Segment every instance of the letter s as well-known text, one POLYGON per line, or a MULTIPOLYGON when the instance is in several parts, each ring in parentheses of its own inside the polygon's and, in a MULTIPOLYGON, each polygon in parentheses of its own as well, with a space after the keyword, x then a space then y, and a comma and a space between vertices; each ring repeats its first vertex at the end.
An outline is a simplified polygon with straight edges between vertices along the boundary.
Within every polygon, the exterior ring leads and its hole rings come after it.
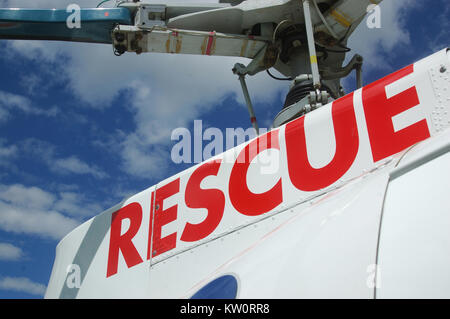
POLYGON ((223 192, 217 189, 202 189, 200 186, 202 180, 209 176, 217 176, 221 164, 221 160, 212 161, 201 166, 194 171, 190 177, 185 190, 185 203, 190 208, 206 208, 208 212, 206 219, 201 224, 195 224, 187 223, 181 236, 180 240, 187 242, 193 242, 205 238, 213 232, 219 224, 223 216, 225 204, 225 198, 223 192))

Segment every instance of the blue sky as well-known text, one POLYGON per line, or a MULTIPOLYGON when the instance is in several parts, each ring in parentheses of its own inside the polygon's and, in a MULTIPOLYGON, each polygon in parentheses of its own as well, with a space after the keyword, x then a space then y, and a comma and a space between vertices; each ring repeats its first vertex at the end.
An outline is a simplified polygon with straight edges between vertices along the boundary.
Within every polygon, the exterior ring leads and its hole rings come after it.
MULTIPOLYGON (((185 56, 153 54, 114 56, 110 46, 38 41, 2 41, 0 45, 0 298, 42 298, 51 273, 56 245, 61 238, 73 228, 119 202, 125 197, 141 191, 190 166, 186 164, 174 164, 169 156, 175 141, 171 141, 171 132, 178 127, 192 128, 194 120, 203 120, 203 128, 216 127, 225 132, 226 128, 248 128, 250 124, 238 80, 230 71, 235 63, 249 61, 232 58, 185 56)), ((381 9, 382 24, 380 29, 368 29, 363 22, 351 38, 348 46, 365 57, 364 78, 366 84, 450 45, 449 21, 450 5, 447 0, 384 0, 381 9)), ((288 84, 282 81, 275 81, 263 73, 246 79, 260 126, 267 127, 281 108, 288 84)), ((0 1, 0 7, 66 8, 67 4, 76 2, 83 7, 95 7, 98 1, 32 0, 0 1)), ((347 91, 354 90, 354 76, 342 81, 347 91)))

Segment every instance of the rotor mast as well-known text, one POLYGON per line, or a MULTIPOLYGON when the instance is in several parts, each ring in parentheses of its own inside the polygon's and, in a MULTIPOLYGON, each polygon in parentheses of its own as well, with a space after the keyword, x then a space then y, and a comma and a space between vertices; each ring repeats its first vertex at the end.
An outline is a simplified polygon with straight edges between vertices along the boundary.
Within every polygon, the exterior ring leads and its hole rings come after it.
POLYGON ((69 30, 66 25, 71 13, 63 10, 0 9, 0 39, 35 39, 106 43, 111 43, 117 56, 131 51, 138 54, 155 52, 159 53, 207 55, 243 57, 250 59, 249 65, 236 64, 232 70, 240 80, 253 127, 258 130, 251 99, 244 78, 274 68, 292 82, 291 87, 282 110, 274 120, 273 126, 276 127, 344 95, 339 81, 356 69, 358 86, 362 86, 361 66, 362 58, 356 54, 347 65, 342 65, 349 49, 346 44, 349 37, 365 16, 370 5, 377 4, 382 0, 245 0, 222 0, 218 3, 190 4, 156 4, 145 1, 131 0, 118 2, 116 8, 81 9, 80 17, 84 27, 79 29, 69 30))

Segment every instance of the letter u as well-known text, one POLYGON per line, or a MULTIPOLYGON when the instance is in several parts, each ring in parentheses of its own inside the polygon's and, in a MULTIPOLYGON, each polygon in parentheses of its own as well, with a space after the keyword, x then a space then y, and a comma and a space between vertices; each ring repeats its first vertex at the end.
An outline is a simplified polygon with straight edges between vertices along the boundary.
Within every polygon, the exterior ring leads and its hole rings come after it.
MULTIPOLYGON (((336 149, 334 157, 328 165, 317 169, 312 167, 308 159, 304 123, 305 117, 302 117, 288 124, 287 124, 285 133, 289 176, 294 186, 298 189, 304 191, 314 191, 322 189, 333 184, 349 170, 355 159, 359 148, 359 137, 355 113, 353 103, 353 94, 350 94, 332 103, 332 117, 336 142, 336 149)), ((315 116, 312 112, 309 116, 315 116)))

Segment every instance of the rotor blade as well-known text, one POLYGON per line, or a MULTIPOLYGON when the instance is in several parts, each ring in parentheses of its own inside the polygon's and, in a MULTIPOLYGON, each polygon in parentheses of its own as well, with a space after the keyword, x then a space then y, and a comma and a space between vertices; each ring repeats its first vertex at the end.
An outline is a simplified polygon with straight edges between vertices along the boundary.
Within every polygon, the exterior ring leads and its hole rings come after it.
POLYGON ((125 8, 106 8, 84 9, 77 11, 49 9, 19 9, 12 8, 8 9, 0 9, 0 39, 52 40, 82 42, 112 44, 111 33, 114 27, 119 24, 124 25, 130 25, 132 22, 130 11, 125 8))

